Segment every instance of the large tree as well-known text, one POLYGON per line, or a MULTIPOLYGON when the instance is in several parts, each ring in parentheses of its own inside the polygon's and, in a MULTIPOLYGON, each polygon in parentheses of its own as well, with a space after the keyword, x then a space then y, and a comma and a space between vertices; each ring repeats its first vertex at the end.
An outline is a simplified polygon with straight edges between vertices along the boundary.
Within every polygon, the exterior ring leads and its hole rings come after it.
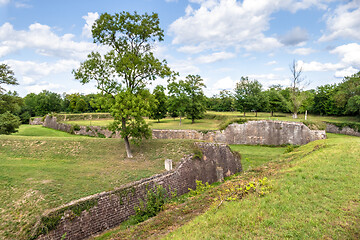
POLYGON ((255 79, 253 80, 249 80, 248 77, 241 77, 240 82, 236 83, 235 94, 236 102, 236 106, 238 111, 243 111, 245 117, 245 112, 251 110, 252 110, 256 112, 267 108, 267 106, 268 102, 267 97, 262 91, 262 86, 260 82, 255 79))
POLYGON ((10 134, 17 131, 16 129, 20 126, 21 122, 19 117, 15 116, 13 113, 19 112, 22 104, 22 100, 18 97, 16 92, 3 93, 5 89, 2 86, 2 84, 11 85, 17 85, 18 83, 15 77, 13 72, 8 65, 4 64, 0 64, 0 134, 10 134))
POLYGON ((348 76, 344 78, 343 82, 338 85, 337 91, 333 98, 334 98, 335 101, 337 106, 341 108, 345 109, 344 113, 349 114, 353 114, 360 115, 360 72, 357 73, 352 75, 353 76, 348 76))
POLYGON ((165 118, 165 117, 167 113, 167 97, 165 93, 165 87, 159 85, 157 86, 156 86, 153 92, 154 97, 155 99, 155 103, 151 111, 150 118, 158 120, 159 123, 160 121, 160 119, 165 118))
POLYGON ((198 75, 188 75, 185 80, 181 80, 177 81, 174 79, 171 81, 169 81, 168 88, 170 97, 169 98, 169 104, 172 111, 178 111, 180 118, 180 126, 181 124, 181 117, 186 114, 187 118, 191 119, 193 124, 196 121, 194 120, 202 118, 206 110, 206 98, 203 92, 203 88, 206 87, 204 83, 202 78, 198 75))
POLYGON ((151 132, 142 116, 148 116, 153 99, 146 86, 158 77, 164 78, 170 77, 174 74, 166 64, 165 60, 161 61, 153 55, 154 42, 163 40, 164 34, 163 30, 160 28, 158 15, 154 13, 150 15, 146 14, 140 15, 137 13, 122 12, 112 15, 105 13, 98 18, 92 27, 92 33, 94 42, 107 47, 110 50, 103 56, 97 52, 93 52, 88 55, 88 59, 74 72, 75 78, 84 84, 88 83, 92 80, 96 81, 96 85, 102 94, 102 100, 99 101, 104 108, 108 109, 114 118, 113 130, 119 130, 124 140, 127 156, 132 159, 132 153, 130 147, 129 139, 140 141, 143 137, 147 138, 151 136, 151 132))

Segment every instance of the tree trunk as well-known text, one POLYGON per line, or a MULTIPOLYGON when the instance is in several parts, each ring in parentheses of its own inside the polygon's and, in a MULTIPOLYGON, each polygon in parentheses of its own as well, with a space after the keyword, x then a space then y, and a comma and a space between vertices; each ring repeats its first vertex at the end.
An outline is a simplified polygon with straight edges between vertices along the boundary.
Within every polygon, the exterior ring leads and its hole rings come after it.
POLYGON ((195 122, 195 119, 192 119, 192 124, 196 123, 195 122))
MULTIPOLYGON (((129 140, 127 135, 124 139, 126 152, 127 153, 127 157, 129 158, 133 158, 133 156, 131 150, 129 140)), ((122 128, 124 132, 126 129, 126 119, 124 118, 122 118, 122 128)))
POLYGON ((160 119, 158 119, 158 123, 160 123, 160 119))
POLYGON ((296 119, 298 118, 297 113, 298 112, 294 112, 293 114, 293 118, 296 119))
POLYGON ((245 112, 244 110, 244 115, 243 115, 245 118, 245 112))
POLYGON ((181 126, 181 114, 180 117, 180 121, 179 125, 181 126))
POLYGON ((273 111, 271 111, 271 117, 273 117, 273 111))
POLYGON ((256 113, 255 117, 257 117, 257 111, 254 112, 256 113))

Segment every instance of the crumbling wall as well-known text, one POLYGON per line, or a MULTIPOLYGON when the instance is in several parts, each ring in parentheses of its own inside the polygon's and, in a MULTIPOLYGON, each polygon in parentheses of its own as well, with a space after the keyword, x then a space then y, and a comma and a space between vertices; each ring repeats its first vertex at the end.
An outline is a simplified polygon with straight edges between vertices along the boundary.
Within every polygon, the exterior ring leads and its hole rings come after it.
MULTIPOLYGON (((55 228, 46 234, 43 234, 37 237, 42 240, 49 239, 59 239, 66 234, 65 239, 83 239, 95 234, 116 226, 127 219, 135 213, 134 207, 139 204, 139 200, 144 200, 148 190, 160 185, 169 191, 176 189, 178 196, 188 192, 188 188, 196 189, 196 180, 211 183, 218 181, 219 168, 222 176, 229 176, 242 170, 240 156, 236 153, 232 153, 229 147, 224 144, 206 143, 194 143, 202 151, 203 155, 199 158, 195 158, 190 155, 183 158, 176 169, 125 185, 113 191, 100 193, 74 201, 68 204, 49 211, 40 218, 44 220, 59 217, 62 218, 55 228), (71 209, 79 208, 79 206, 90 206, 89 209, 83 210, 80 214, 76 215, 71 209)), ((43 223, 39 222, 34 232, 36 237, 37 229, 42 229, 43 223)))
POLYGON ((281 145, 285 144, 302 145, 312 141, 326 138, 326 132, 322 130, 310 130, 305 124, 298 122, 273 121, 269 120, 261 120, 259 121, 250 121, 243 124, 234 123, 230 125, 223 131, 210 131, 206 133, 194 130, 153 130, 153 139, 174 139, 178 138, 185 139, 194 139, 231 144, 270 145, 281 145))
POLYGON ((327 123, 326 124, 326 132, 339 134, 343 134, 347 135, 356 136, 360 137, 360 132, 357 131, 352 128, 345 126, 341 128, 333 124, 327 123))

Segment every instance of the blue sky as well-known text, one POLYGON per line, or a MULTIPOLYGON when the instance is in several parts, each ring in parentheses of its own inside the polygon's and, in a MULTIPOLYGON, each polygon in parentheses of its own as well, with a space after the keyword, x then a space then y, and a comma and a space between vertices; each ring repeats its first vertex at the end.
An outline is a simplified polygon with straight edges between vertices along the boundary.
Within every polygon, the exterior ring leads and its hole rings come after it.
MULTIPOLYGON (((71 74, 72 69, 76 69, 91 51, 102 49, 91 42, 90 27, 99 14, 106 12, 111 13, 126 11, 142 13, 155 12, 159 14, 161 25, 165 32, 165 41, 156 45, 155 53, 158 58, 166 60, 172 69, 179 72, 182 79, 189 74, 198 74, 204 79, 207 86, 206 95, 211 96, 223 89, 232 90, 239 79, 243 76, 259 80, 265 89, 274 84, 289 86, 290 82, 289 64, 295 59, 303 69, 303 75, 308 83, 307 88, 315 88, 320 85, 342 82, 343 77, 360 71, 360 0, 299 0, 165 0, 142 0, 124 1, 106 0, 98 1, 86 0, 61 1, 47 0, 0 0, 0 63, 6 63, 13 69, 20 85, 6 88, 17 91, 22 97, 31 92, 37 93, 45 89, 59 93, 86 93, 96 92, 94 84, 82 85, 71 74)), ((152 84, 151 89, 158 84, 166 84, 166 80, 158 79, 152 84)))

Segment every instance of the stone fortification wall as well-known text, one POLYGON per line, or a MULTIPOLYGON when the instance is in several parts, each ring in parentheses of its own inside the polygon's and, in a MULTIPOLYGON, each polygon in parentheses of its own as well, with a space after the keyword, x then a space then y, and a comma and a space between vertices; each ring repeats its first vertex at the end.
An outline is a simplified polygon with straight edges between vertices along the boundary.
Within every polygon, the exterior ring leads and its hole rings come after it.
MULTIPOLYGON (((326 138, 326 132, 323 130, 311 130, 304 124, 300 122, 292 122, 265 120, 261 120, 257 121, 250 121, 243 124, 234 123, 230 125, 223 131, 208 131, 208 132, 193 130, 153 130, 152 135, 154 139, 191 139, 222 143, 231 144, 272 145, 281 145, 285 144, 302 145, 312 141, 326 138)), ((101 136, 109 138, 120 138, 121 136, 118 132, 114 132, 95 126, 79 126, 79 130, 74 130, 70 124, 58 123, 56 117, 47 116, 44 121, 43 126, 63 131, 70 132, 81 135, 96 136, 101 136)))
POLYGON ((184 139, 194 139, 231 144, 272 145, 280 145, 284 144, 303 145, 312 141, 326 138, 326 132, 322 130, 310 130, 304 123, 264 120, 258 121, 251 121, 241 124, 234 123, 230 125, 223 131, 210 131, 206 133, 194 130, 153 130, 153 139, 175 139, 179 138, 184 139))
MULTIPOLYGON (((233 174, 242 170, 239 154, 232 153, 228 146, 223 144, 207 143, 194 143, 203 153, 201 159, 190 156, 186 156, 179 164, 176 169, 145 179, 125 185, 111 192, 104 192, 81 199, 55 209, 51 210, 42 216, 43 221, 56 218, 60 214, 61 218, 56 227, 47 234, 38 236, 40 240, 51 239, 59 239, 66 234, 66 239, 83 239, 95 234, 116 226, 134 214, 134 207, 138 205, 140 200, 144 200, 148 190, 160 185, 167 189, 172 191, 177 190, 177 194, 181 195, 188 192, 188 188, 196 189, 196 180, 212 183, 218 181, 218 176, 228 176, 233 174), (79 206, 90 206, 87 210, 83 210, 80 214, 75 215, 72 209, 79 209, 79 206)), ((39 223, 36 229, 42 229, 43 225, 39 223)))
POLYGON ((43 121, 41 117, 40 118, 36 118, 32 119, 30 117, 29 124, 30 125, 42 125, 43 123, 43 121))
POLYGON ((339 134, 343 134, 347 135, 356 136, 360 137, 360 132, 357 131, 347 126, 341 128, 333 124, 327 123, 326 124, 326 132, 339 134))

